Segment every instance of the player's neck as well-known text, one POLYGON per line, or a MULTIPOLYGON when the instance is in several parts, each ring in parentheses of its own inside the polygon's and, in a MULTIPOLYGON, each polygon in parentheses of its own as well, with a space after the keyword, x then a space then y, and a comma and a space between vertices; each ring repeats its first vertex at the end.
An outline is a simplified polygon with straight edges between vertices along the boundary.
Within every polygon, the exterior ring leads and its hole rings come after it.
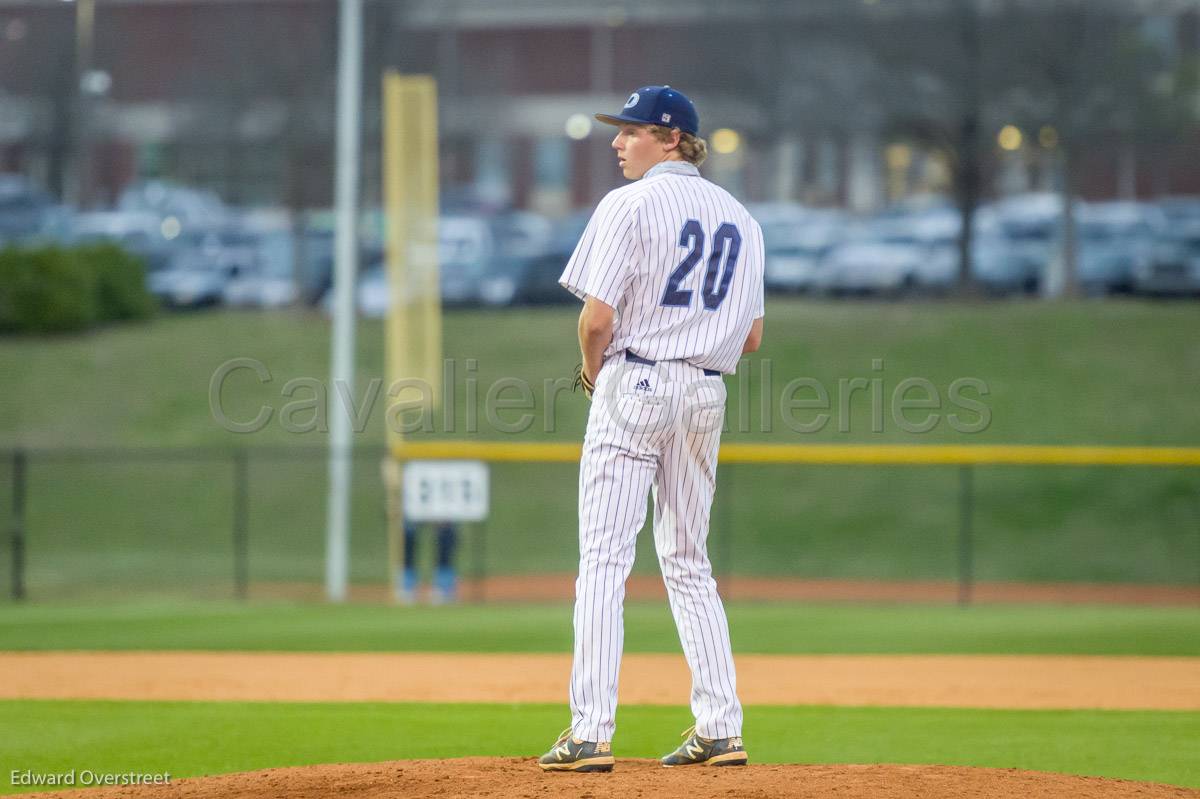
POLYGON ((685 161, 677 152, 671 151, 661 160, 652 165, 641 177, 643 178, 653 173, 664 165, 690 163, 685 161))

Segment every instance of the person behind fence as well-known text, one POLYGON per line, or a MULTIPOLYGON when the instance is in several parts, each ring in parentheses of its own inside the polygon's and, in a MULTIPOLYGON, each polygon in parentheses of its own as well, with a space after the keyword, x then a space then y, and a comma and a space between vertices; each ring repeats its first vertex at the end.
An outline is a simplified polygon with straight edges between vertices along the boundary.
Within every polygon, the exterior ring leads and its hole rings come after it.
MULTIPOLYGON (((453 564, 459 536, 457 524, 449 522, 441 522, 432 525, 436 542, 436 557, 431 590, 429 594, 431 603, 438 604, 455 602, 457 594, 457 572, 453 564)), ((419 596, 420 583, 417 556, 418 523, 406 521, 404 525, 404 565, 400 598, 405 603, 414 603, 419 596)))

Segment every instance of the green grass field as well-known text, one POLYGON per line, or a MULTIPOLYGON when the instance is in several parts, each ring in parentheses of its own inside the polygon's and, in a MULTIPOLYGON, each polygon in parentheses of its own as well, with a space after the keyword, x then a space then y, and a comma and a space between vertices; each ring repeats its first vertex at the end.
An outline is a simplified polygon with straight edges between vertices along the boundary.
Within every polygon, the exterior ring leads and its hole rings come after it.
MULTIPOLYGON (((570 652, 572 638, 571 605, 464 605, 410 608, 351 604, 343 605, 125 602, 120 604, 0 606, 0 651, 85 649, 116 650, 415 651, 530 652, 570 652)), ((747 653, 901 653, 1155 655, 1200 656, 1200 614, 1193 608, 1090 606, 978 606, 965 609, 934 605, 819 605, 728 603, 727 608, 735 651, 747 653)), ((626 649, 631 652, 678 652, 680 644, 666 602, 629 602, 625 611, 626 649)))
MULTIPOLYGON (((1192 401, 1200 385, 1200 318, 1191 304, 1130 301, 953 303, 826 303, 770 298, 763 349, 749 360, 749 432, 739 432, 738 380, 730 377, 730 440, 925 443, 1200 445, 1200 423, 1192 401), (901 379, 921 376, 936 385, 947 411, 946 388, 958 377, 976 377, 987 383, 991 422, 980 434, 957 434, 944 419, 927 434, 905 433, 885 414, 884 432, 872 432, 869 393, 857 392, 850 399, 849 432, 839 432, 836 417, 819 433, 794 433, 784 422, 777 398, 794 377, 814 377, 835 396, 840 379, 882 378, 886 401, 901 379), (768 432, 761 431, 760 395, 763 359, 772 361, 775 412, 768 432)), ((0 368, 7 390, 0 398, 0 446, 146 446, 323 444, 322 433, 287 433, 276 419, 250 439, 221 430, 208 412, 209 379, 220 364, 237 356, 257 359, 271 371, 271 382, 261 383, 248 371, 237 372, 227 382, 224 406, 231 417, 250 420, 264 402, 278 411, 289 401, 281 392, 290 378, 328 376, 329 322, 319 315, 300 311, 273 313, 219 312, 161 317, 146 325, 120 327, 81 336, 46 338, 0 338, 0 368)), ((478 434, 466 431, 466 359, 475 359, 478 399, 500 377, 518 377, 540 390, 544 379, 568 376, 577 360, 574 306, 559 308, 448 312, 445 318, 445 356, 457 361, 457 415, 453 433, 438 418, 436 434, 503 438, 480 417, 478 434)), ((554 431, 545 431, 542 395, 538 390, 529 439, 577 440, 582 432, 585 405, 564 395, 557 399, 554 431)), ((372 378, 383 378, 382 323, 364 319, 358 324, 358 401, 372 378)), ((381 443, 385 421, 381 402, 360 437, 371 445, 381 443)), ((812 422, 814 414, 796 413, 797 422, 812 422)))
MULTIPOLYGON (((232 465, 219 454, 231 446, 250 449, 250 579, 319 582, 323 570, 325 478, 321 433, 289 434, 278 423, 284 404, 311 394, 282 395, 289 379, 327 376, 329 326, 325 318, 305 313, 215 313, 159 317, 151 323, 73 337, 0 339, 0 447, 201 447, 219 458, 57 458, 35 451, 29 473, 29 588, 36 600, 137 590, 227 595, 231 581, 232 465), (233 357, 256 358, 270 369, 272 381, 260 384, 250 371, 234 373, 223 394, 227 414, 247 420, 266 404, 276 417, 257 435, 232 435, 216 425, 209 408, 209 378, 220 364, 233 357)), ((728 441, 868 443, 984 443, 1200 445, 1200 317, 1189 304, 1123 302, 950 304, 826 303, 771 299, 763 357, 771 360, 773 409, 764 433, 760 358, 746 372, 748 393, 731 377, 728 441), (928 434, 905 433, 890 419, 890 392, 907 377, 926 377, 942 395, 957 377, 976 377, 987 383, 990 425, 977 434, 955 433, 944 416, 928 434), (820 433, 795 433, 783 420, 779 396, 789 379, 812 376, 829 390, 835 418, 839 380, 880 378, 886 411, 882 432, 873 432, 871 392, 850 394, 845 433, 834 417, 820 433)), ((947 467, 738 466, 723 468, 711 546, 717 570, 748 574, 879 579, 949 579, 955 576, 959 472, 947 467)), ((1200 476, 1195 469, 986 467, 975 469, 976 577, 986 580, 1151 582, 1189 584, 1200 580, 1200 476)), ((551 426, 538 390, 531 429, 513 437, 495 431, 481 412, 477 433, 467 432, 467 358, 475 358, 478 405, 497 379, 514 376, 534 386, 567 374, 575 362, 574 307, 530 310, 453 312, 446 315, 446 356, 457 360, 457 416, 452 433, 439 420, 433 436, 579 441, 586 404, 568 394, 558 397, 551 426)), ((576 470, 568 465, 494 466, 492 514, 485 529, 482 567, 493 575, 574 569, 576 470)), ((359 437, 363 453, 355 468, 351 578, 362 583, 386 581, 384 521, 376 455, 366 449, 383 443, 384 405, 379 400, 359 437)), ((382 377, 382 327, 368 320, 359 326, 359 399, 371 377, 382 377)), ((11 465, 0 461, 0 516, 9 513, 11 465)), ((656 571, 648 536, 641 537, 637 571, 656 571)), ((462 554, 464 567, 474 568, 472 543, 462 554)))
MULTIPOLYGON (((173 778, 293 765, 464 756, 534 756, 544 751, 568 719, 565 707, 544 705, 344 704, 73 702, 0 702, 0 751, 5 767, 0 779, 0 791, 12 792, 10 767, 50 773, 85 768, 100 772, 169 772, 173 778)), ((1083 711, 992 711, 914 708, 774 707, 746 707, 745 737, 754 763, 926 763, 1021 768, 1200 786, 1200 770, 1193 755, 1200 724, 1198 713, 1083 711)), ((618 757, 659 757, 675 746, 680 731, 691 723, 686 708, 621 707, 614 750, 618 757)))
MULTIPOLYGON (((314 763, 467 756, 534 756, 542 751, 566 722, 567 711, 564 705, 343 704, 48 701, 0 701, 0 791, 12 792, 11 769, 56 772, 74 768, 105 772, 168 772, 178 777, 314 763)), ((933 763, 1020 768, 1154 781, 1200 787, 1200 768, 1192 754, 1200 737, 1200 712, 1032 711, 889 707, 748 706, 745 733, 756 763, 933 763)), ((571 641, 569 606, 514 605, 395 608, 377 606, 142 602, 105 605, 36 605, 0 608, 0 650, 202 650, 567 652, 571 641)), ((1200 655, 1200 615, 1191 609, 1092 607, 827 606, 735 603, 728 607, 735 650, 744 653, 965 653, 1200 655)), ((616 750, 619 757, 654 757, 669 749, 690 721, 687 708, 621 707, 616 750)), ((675 652, 679 648, 668 610, 660 603, 631 603, 626 612, 627 652, 675 652)))

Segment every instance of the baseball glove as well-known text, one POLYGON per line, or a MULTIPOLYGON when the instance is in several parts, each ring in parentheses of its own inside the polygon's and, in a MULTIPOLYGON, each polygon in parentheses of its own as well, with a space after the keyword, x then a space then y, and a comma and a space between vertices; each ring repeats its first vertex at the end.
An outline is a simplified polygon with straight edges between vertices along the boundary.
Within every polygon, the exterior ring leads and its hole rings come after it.
POLYGON ((584 372, 582 362, 576 366, 574 374, 574 381, 571 389, 575 391, 582 388, 583 392, 587 398, 591 399, 593 395, 595 386, 593 382, 589 380, 584 372))

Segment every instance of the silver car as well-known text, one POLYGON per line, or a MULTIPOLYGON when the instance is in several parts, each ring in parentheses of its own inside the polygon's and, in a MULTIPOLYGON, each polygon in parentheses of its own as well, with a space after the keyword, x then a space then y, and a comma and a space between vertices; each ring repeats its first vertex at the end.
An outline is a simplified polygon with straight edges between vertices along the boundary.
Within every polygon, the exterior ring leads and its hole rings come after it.
POLYGON ((164 234, 161 220, 156 214, 133 211, 104 211, 75 214, 71 224, 71 240, 78 244, 105 242, 115 243, 127 251, 141 257, 145 263, 148 273, 167 268, 178 248, 175 241, 164 234))
POLYGON ((165 306, 173 308, 196 308, 217 305, 222 302, 225 288, 231 276, 228 272, 208 262, 197 262, 185 255, 176 260, 171 267, 153 272, 147 277, 147 287, 165 306))
POLYGON ((1077 211, 1078 253, 1077 271, 1079 284, 1087 294, 1100 294, 1131 291, 1134 286, 1135 274, 1151 268, 1156 237, 1165 229, 1165 218, 1158 209, 1144 204, 1129 202, 1082 203, 1077 211))
POLYGON ((850 293, 883 293, 894 294, 917 286, 924 250, 915 238, 895 238, 891 239, 850 242, 835 247, 822 259, 814 276, 813 285, 815 289, 831 294, 850 293))
POLYGON ((1172 226, 1155 244, 1150 258, 1136 266, 1133 275, 1134 290, 1140 293, 1160 295, 1173 294, 1179 295, 1200 294, 1200 219, 1187 222, 1180 222, 1172 226))
POLYGON ((832 210, 812 210, 804 216, 785 225, 779 224, 763 228, 766 250, 764 280, 767 290, 792 291, 804 291, 813 287, 821 261, 834 247, 846 238, 849 224, 847 216, 843 212, 832 210))

